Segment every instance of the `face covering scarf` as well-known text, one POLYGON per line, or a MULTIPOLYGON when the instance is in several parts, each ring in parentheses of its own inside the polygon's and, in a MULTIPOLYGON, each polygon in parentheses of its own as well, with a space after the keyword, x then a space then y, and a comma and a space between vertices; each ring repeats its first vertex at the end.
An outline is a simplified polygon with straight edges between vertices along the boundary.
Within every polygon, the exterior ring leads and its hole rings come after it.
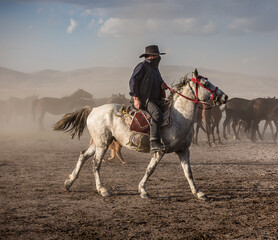
POLYGON ((155 67, 153 68, 158 68, 159 63, 161 59, 161 58, 159 55, 157 58, 151 59, 151 63, 150 61, 151 66, 155 67))

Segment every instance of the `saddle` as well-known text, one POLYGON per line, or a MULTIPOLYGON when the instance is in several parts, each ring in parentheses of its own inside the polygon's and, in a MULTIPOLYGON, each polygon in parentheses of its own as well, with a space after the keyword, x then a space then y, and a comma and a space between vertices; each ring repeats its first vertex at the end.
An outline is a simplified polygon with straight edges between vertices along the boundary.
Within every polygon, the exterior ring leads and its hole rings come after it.
MULTIPOLYGON (((125 117, 125 122, 130 126, 130 130, 134 131, 135 132, 141 133, 149 135, 150 131, 151 115, 145 110, 138 110, 133 107, 133 105, 129 105, 131 106, 126 107, 125 112, 128 116, 129 117, 125 117)), ((166 109, 163 113, 163 120, 161 126, 161 127, 165 127, 170 126, 171 122, 170 119, 170 111, 169 107, 165 107, 166 109)))

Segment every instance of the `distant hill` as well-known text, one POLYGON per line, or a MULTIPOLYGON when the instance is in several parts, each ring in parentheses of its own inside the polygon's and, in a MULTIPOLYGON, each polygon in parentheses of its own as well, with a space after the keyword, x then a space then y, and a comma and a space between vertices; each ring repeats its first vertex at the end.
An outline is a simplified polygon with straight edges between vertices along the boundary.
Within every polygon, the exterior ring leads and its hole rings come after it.
MULTIPOLYGON (((70 94, 80 88, 84 89, 92 94, 97 98, 110 96, 111 94, 124 93, 128 96, 129 88, 128 82, 134 68, 126 67, 95 67, 84 69, 80 69, 69 71, 57 71, 48 69, 32 73, 24 73, 1 67, 0 68, 0 99, 6 99, 12 96, 24 97, 36 94, 40 97, 49 96, 61 97, 70 94)), ((278 89, 278 78, 274 78, 258 77, 234 73, 230 73, 207 69, 198 68, 200 74, 207 77, 213 84, 218 86, 227 94, 231 97, 238 97, 251 98, 273 96, 277 97, 278 89)), ((180 78, 194 70, 192 67, 176 66, 161 66, 160 69, 162 76, 168 85, 178 83, 180 78)))
POLYGON ((12 70, 2 67, 0 67, 0 90, 7 88, 14 87, 19 85, 25 82, 28 76, 27 76, 28 74, 12 70))

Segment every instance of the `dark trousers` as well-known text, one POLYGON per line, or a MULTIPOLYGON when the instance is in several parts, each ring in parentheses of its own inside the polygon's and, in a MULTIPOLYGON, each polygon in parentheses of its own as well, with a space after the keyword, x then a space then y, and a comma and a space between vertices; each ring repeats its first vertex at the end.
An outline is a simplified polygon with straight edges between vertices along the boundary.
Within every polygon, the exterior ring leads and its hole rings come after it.
POLYGON ((150 130, 150 141, 159 140, 160 142, 161 137, 161 133, 160 129, 163 118, 163 108, 159 102, 160 101, 154 101, 150 100, 147 105, 147 110, 151 116, 152 117, 151 121, 150 130))

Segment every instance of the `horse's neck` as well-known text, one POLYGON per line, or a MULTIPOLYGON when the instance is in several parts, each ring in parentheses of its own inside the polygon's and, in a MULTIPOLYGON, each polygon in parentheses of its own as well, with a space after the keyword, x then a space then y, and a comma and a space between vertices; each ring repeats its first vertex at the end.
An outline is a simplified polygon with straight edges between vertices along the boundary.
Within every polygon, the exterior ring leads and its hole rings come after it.
POLYGON ((64 100, 66 102, 73 102, 77 100, 78 99, 74 96, 65 96, 67 97, 63 97, 62 100, 64 100))
MULTIPOLYGON (((176 95, 174 99, 173 108, 174 115, 175 114, 179 115, 179 119, 182 120, 181 117, 182 115, 184 120, 185 121, 190 121, 194 122, 194 121, 196 117, 196 112, 197 106, 194 102, 184 98, 184 97, 177 95, 176 95)), ((190 98, 194 98, 194 97, 190 89, 189 88, 188 83, 182 90, 180 93, 185 96, 189 97, 190 98)))

